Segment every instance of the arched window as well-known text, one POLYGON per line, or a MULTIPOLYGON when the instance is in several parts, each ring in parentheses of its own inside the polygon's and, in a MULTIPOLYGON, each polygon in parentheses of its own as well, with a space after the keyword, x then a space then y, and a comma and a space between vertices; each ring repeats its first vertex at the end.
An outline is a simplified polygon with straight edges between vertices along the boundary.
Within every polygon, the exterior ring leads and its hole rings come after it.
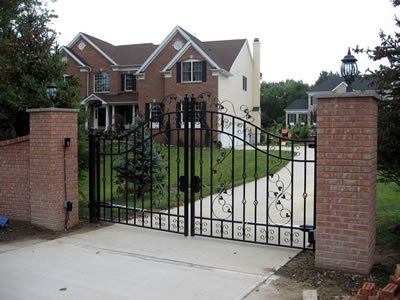
POLYGON ((109 92, 110 90, 110 76, 108 72, 99 72, 94 74, 94 91, 95 93, 104 92, 109 92))

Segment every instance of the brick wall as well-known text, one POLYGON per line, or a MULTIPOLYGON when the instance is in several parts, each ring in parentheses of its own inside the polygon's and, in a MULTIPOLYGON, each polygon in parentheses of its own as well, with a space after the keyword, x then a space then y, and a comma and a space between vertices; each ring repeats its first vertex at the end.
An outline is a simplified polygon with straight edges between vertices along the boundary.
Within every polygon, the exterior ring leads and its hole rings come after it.
POLYGON ((374 95, 371 96, 354 92, 334 96, 318 97, 317 114, 318 133, 317 146, 317 204, 316 265, 320 267, 368 274, 372 266, 375 243, 376 190, 377 154, 377 102, 374 95))
POLYGON ((71 146, 65 149, 67 200, 73 201, 73 210, 69 214, 68 228, 75 225, 79 222, 78 201, 78 154, 77 145, 78 141, 77 130, 77 110, 52 108, 36 109, 27 110, 30 114, 30 136, 23 137, 11 140, 0 142, 0 215, 15 220, 28 221, 35 225, 55 231, 63 231, 66 212, 64 205, 65 194, 64 189, 64 151, 63 142, 64 138, 70 138, 71 146))
POLYGON ((29 136, 22 137, 0 142, 0 216, 22 221, 30 221, 29 185, 29 136))

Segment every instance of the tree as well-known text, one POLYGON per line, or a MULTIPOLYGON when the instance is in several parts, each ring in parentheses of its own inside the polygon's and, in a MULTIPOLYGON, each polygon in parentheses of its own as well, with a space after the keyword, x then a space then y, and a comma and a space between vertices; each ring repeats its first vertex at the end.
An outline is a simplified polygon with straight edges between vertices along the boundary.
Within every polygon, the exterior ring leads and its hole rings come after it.
POLYGON ((262 127, 266 128, 270 127, 274 125, 274 121, 280 123, 284 122, 285 118, 285 114, 284 109, 291 103, 295 100, 307 97, 307 92, 310 88, 310 86, 302 81, 288 80, 285 81, 277 82, 268 82, 263 81, 261 85, 261 108, 262 114, 261 119, 262 127))
POLYGON ((119 162, 112 167, 117 173, 116 180, 119 185, 124 186, 128 183, 134 183, 134 192, 139 196, 151 191, 161 193, 163 193, 164 187, 164 180, 166 176, 166 172, 165 170, 166 164, 163 160, 160 153, 152 146, 153 140, 146 132, 148 128, 143 120, 139 116, 134 119, 133 138, 132 148, 128 150, 130 154, 128 158, 124 156, 120 158, 119 162))
POLYGON ((29 130, 29 117, 25 110, 29 108, 48 107, 48 99, 46 95, 46 86, 51 81, 56 82, 58 92, 55 102, 56 106, 63 107, 72 107, 77 105, 79 98, 79 81, 75 78, 65 83, 63 77, 67 66, 62 61, 62 56, 56 41, 57 35, 55 31, 49 28, 50 21, 56 17, 43 4, 41 0, 3 0, 0 9, 0 102, 0 140, 28 134, 29 130))
POLYGON ((314 86, 316 86, 329 79, 333 77, 340 77, 339 73, 337 72, 333 73, 335 72, 329 71, 330 72, 325 71, 321 71, 319 75, 319 77, 315 83, 314 86))
MULTIPOLYGON (((400 186, 400 145, 398 141, 400 140, 400 79, 400 32, 395 32, 393 36, 387 35, 382 30, 379 34, 381 44, 372 49, 363 49, 358 47, 355 49, 356 53, 366 53, 373 61, 385 61, 387 64, 381 64, 377 70, 367 70, 366 77, 374 82, 378 91, 382 95, 382 99, 378 100, 379 113, 378 114, 378 167, 380 176, 384 182, 394 182, 400 186)), ((392 0, 394 7, 400 6, 400 0, 392 0)), ((397 27, 400 27, 400 21, 396 16, 395 21, 397 27)))

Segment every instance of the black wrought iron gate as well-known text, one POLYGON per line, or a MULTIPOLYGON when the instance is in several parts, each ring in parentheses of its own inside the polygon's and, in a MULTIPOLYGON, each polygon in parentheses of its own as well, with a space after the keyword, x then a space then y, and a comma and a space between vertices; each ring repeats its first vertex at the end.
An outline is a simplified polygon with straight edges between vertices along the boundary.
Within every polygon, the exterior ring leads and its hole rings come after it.
POLYGON ((90 164, 89 173, 89 200, 90 222, 101 220, 195 236, 202 236, 314 250, 315 209, 315 196, 316 140, 303 140, 286 138, 284 132, 272 134, 254 125, 251 113, 242 105, 238 116, 234 105, 227 101, 219 102, 206 94, 195 98, 184 97, 181 101, 176 97, 169 97, 161 103, 152 103, 146 106, 146 117, 135 119, 131 130, 121 134, 90 131, 89 139, 90 164))

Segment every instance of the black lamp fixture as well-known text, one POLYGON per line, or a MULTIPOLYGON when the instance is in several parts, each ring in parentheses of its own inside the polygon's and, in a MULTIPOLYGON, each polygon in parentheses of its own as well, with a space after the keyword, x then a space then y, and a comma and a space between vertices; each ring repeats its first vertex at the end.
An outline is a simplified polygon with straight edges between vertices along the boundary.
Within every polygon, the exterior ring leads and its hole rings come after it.
POLYGON ((57 94, 57 90, 56 85, 54 82, 50 82, 47 86, 47 91, 46 89, 47 95, 50 101, 50 105, 49 106, 50 108, 54 108, 54 100, 57 94))
POLYGON ((346 92, 350 92, 353 90, 351 86, 355 79, 358 74, 358 71, 357 60, 352 54, 351 56, 350 48, 348 49, 348 53, 342 60, 341 71, 341 75, 344 79, 344 80, 347 85, 347 87, 346 92))

